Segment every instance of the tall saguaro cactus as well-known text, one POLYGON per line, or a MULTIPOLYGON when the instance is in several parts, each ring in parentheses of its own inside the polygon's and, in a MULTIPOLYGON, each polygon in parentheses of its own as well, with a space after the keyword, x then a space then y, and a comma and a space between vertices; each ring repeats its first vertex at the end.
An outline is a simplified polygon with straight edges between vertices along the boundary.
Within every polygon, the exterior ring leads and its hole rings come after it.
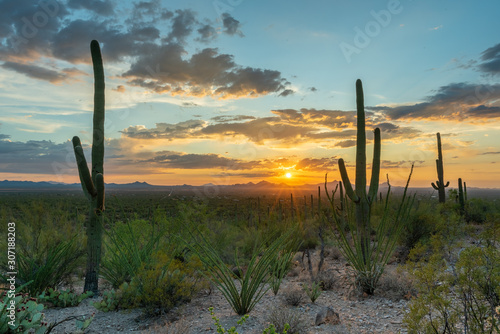
POLYGON ((431 183, 432 187, 436 190, 438 190, 439 202, 444 204, 446 195, 445 194, 445 188, 449 186, 449 180, 445 185, 444 182, 444 173, 443 160, 441 144, 441 140, 440 133, 437 133, 438 158, 436 161, 436 165, 437 169, 438 179, 435 184, 431 183))
POLYGON ((104 181, 103 174, 104 144, 105 92, 104 72, 99 43, 93 39, 90 45, 94 75, 94 104, 93 127, 92 160, 92 168, 90 173, 82 147, 81 142, 78 136, 73 137, 73 145, 81 183, 83 191, 89 202, 89 218, 86 226, 87 240, 87 260, 84 290, 93 292, 96 296, 98 292, 98 286, 99 268, 101 255, 104 200, 104 181))
POLYGON ((357 123, 356 160, 356 172, 355 189, 354 191, 348 176, 344 161, 341 157, 338 161, 339 168, 346 193, 351 200, 355 205, 355 212, 358 242, 364 265, 368 265, 371 260, 369 255, 370 241, 370 232, 371 228, 370 221, 370 213, 371 205, 374 201, 378 191, 380 167, 381 142, 380 129, 374 129, 374 150, 370 186, 367 193, 366 164, 366 142, 365 119, 363 89, 361 80, 357 79, 356 85, 357 123))

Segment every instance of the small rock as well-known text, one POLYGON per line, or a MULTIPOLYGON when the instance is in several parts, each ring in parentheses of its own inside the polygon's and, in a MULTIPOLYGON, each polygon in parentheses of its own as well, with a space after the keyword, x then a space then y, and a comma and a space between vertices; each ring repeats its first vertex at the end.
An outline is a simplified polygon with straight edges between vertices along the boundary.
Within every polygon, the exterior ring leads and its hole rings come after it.
POLYGON ((325 323, 329 323, 335 325, 340 324, 340 319, 339 314, 334 311, 331 307, 323 307, 318 313, 316 316, 315 325, 318 326, 325 323))

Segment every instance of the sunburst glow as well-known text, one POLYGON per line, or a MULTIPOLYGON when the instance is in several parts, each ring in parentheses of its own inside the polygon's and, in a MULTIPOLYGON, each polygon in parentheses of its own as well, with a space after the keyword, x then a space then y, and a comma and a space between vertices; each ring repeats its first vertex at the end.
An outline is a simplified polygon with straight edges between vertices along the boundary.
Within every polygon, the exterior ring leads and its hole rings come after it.
POLYGON ((291 173, 287 173, 284 175, 288 178, 291 178, 292 176, 292 174, 291 173))

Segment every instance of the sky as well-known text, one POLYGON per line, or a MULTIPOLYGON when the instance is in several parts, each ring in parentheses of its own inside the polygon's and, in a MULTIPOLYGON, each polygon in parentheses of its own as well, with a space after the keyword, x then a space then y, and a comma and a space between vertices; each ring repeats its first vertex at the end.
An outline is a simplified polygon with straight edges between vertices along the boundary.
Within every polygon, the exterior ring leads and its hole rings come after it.
POLYGON ((459 176, 471 187, 500 188, 500 19, 499 0, 471 1, 392 0, 386 1, 296 1, 204 0, 172 1, 62 0, 5 0, 0 3, 0 179, 79 183, 71 137, 79 135, 90 163, 93 104, 93 78, 89 44, 94 38, 101 44, 106 80, 106 105, 104 178, 106 183, 146 182, 159 185, 229 184, 266 181, 296 185, 322 183, 327 172, 329 180, 340 180, 337 161, 343 157, 354 184, 356 124, 355 79, 363 81, 367 125, 367 161, 371 162, 374 128, 381 128, 382 146, 381 183, 388 173, 392 185, 404 185, 412 164, 416 165, 410 186, 429 187, 437 178, 435 161, 437 157, 436 132, 442 133, 445 181, 456 187, 459 176))

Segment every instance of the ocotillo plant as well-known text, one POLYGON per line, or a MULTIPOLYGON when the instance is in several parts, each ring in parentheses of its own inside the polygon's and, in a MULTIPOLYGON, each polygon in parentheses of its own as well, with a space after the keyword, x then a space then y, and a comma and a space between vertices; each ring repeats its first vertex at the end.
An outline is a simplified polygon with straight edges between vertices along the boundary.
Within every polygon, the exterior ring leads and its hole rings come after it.
POLYGON ((99 268, 101 255, 104 200, 104 186, 103 171, 104 145, 105 89, 103 63, 99 45, 97 41, 93 40, 90 45, 94 75, 94 104, 93 127, 92 160, 92 171, 90 174, 79 137, 77 136, 73 137, 73 145, 81 183, 83 191, 89 202, 89 217, 86 228, 87 238, 87 261, 84 291, 92 291, 96 296, 98 293, 98 286, 99 268))
POLYGON ((439 200, 440 204, 445 202, 445 188, 449 186, 449 180, 445 185, 444 182, 444 175, 443 160, 440 133, 437 133, 438 158, 436 161, 436 165, 437 169, 438 179, 435 184, 431 183, 432 187, 436 190, 438 190, 439 200))
POLYGON ((344 161, 341 157, 338 161, 339 168, 344 186, 347 195, 355 205, 355 212, 358 240, 363 261, 365 265, 369 263, 370 232, 371 228, 370 221, 370 208, 378 193, 380 166, 381 143, 380 128, 375 128, 374 133, 375 138, 374 145, 374 149, 370 187, 368 193, 366 188, 367 184, 366 177, 366 141, 365 122, 364 101, 362 83, 358 78, 356 85, 357 123, 356 160, 356 170, 355 189, 354 191, 348 176, 344 161))

